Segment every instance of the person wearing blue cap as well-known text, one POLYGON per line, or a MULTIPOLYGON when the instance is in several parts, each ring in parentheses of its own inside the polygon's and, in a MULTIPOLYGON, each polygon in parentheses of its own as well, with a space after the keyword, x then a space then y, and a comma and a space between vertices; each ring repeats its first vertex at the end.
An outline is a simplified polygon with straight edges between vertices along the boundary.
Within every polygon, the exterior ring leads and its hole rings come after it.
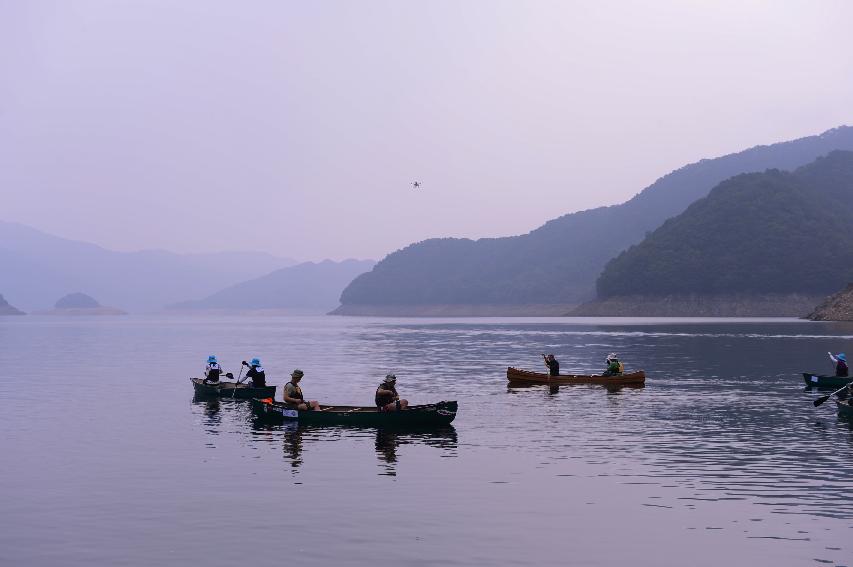
POLYGON ((846 362, 846 356, 843 352, 836 355, 830 352, 828 352, 830 359, 835 363, 836 367, 835 371, 835 375, 839 377, 846 377, 849 375, 849 371, 848 366, 846 362))
POLYGON ((207 360, 207 364, 205 368, 205 383, 218 384, 222 370, 215 355, 210 355, 207 360))
POLYGON ((243 360, 242 364, 245 366, 250 366, 250 368, 246 375, 246 379, 251 379, 253 387, 266 387, 264 368, 261 365, 260 358, 252 358, 250 364, 243 360))

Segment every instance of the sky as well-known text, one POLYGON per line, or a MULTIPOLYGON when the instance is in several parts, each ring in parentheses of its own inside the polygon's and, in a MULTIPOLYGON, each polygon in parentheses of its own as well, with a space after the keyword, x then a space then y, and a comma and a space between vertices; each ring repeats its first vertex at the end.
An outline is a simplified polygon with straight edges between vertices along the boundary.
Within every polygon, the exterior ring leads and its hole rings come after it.
POLYGON ((525 233, 561 214, 625 201, 661 176, 688 163, 764 144, 810 135, 853 122, 853 1, 588 1, 336 1, 104 0, 0 0, 0 220, 19 222, 58 235, 121 250, 159 248, 182 252, 257 250, 304 260, 381 257, 408 244, 432 237, 493 237, 525 233))

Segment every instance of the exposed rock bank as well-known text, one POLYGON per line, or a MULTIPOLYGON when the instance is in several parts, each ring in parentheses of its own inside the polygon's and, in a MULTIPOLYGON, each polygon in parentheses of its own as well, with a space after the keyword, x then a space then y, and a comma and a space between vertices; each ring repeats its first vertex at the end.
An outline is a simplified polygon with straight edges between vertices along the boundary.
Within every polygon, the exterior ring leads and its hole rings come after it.
POLYGON ((7 315, 24 315, 25 313, 21 311, 9 304, 0 293, 0 316, 7 315))
POLYGON ((806 318, 817 321, 853 321, 853 283, 849 283, 845 289, 824 299, 806 318))
POLYGON ((521 317, 560 316, 575 306, 571 304, 562 304, 558 305, 550 304, 502 305, 457 305, 453 304, 447 305, 366 305, 350 304, 341 306, 328 314, 333 315, 394 317, 521 317))
POLYGON ((820 296, 796 294, 779 294, 751 295, 745 294, 715 295, 687 294, 685 295, 651 296, 617 296, 584 304, 564 314, 571 316, 646 317, 801 317, 812 310, 814 305, 821 300, 820 296))

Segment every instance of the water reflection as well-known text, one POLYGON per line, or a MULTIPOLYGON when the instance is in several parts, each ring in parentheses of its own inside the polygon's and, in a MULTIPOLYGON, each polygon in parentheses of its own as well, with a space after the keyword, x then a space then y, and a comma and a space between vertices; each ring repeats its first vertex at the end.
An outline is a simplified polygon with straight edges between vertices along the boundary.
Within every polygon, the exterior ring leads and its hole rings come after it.
POLYGON ((219 398, 215 398, 194 395, 192 399, 192 403, 202 408, 203 424, 209 427, 208 431, 212 433, 216 434, 218 429, 222 422, 220 411, 220 402, 219 398))
POLYGON ((397 450, 401 445, 414 444, 421 444, 436 447, 443 450, 445 456, 456 456, 457 442, 457 434, 453 425, 438 429, 412 430, 405 430, 389 428, 377 428, 375 439, 375 448, 378 458, 383 464, 383 475, 396 476, 397 472, 396 467, 398 457, 397 450))

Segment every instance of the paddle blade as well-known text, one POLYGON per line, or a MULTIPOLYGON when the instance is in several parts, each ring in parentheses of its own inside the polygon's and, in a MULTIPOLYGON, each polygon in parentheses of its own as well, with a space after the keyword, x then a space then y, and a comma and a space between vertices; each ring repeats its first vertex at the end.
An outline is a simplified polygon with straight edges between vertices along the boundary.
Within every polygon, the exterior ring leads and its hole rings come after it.
POLYGON ((817 407, 821 405, 829 399, 831 395, 828 395, 815 399, 813 403, 815 407, 817 407))

